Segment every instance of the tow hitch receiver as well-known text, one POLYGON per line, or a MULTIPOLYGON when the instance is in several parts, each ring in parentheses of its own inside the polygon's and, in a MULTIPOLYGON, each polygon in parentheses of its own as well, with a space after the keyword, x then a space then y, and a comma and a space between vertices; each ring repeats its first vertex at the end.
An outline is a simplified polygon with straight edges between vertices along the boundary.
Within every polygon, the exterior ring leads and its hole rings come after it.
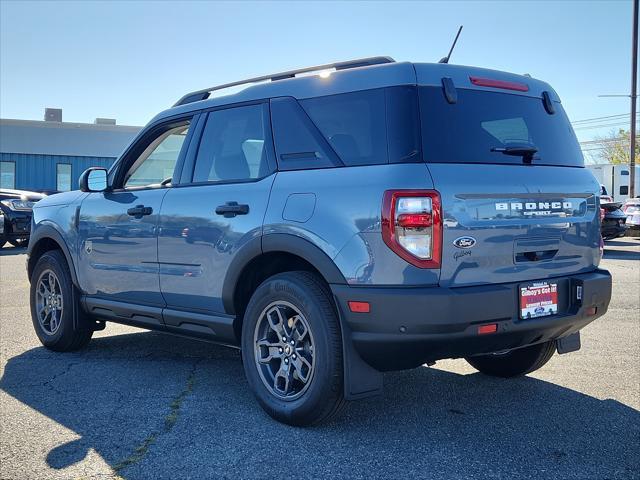
POLYGON ((558 354, 563 354, 573 352, 579 350, 581 347, 580 336, 580 332, 577 332, 562 338, 556 340, 556 346, 558 354))

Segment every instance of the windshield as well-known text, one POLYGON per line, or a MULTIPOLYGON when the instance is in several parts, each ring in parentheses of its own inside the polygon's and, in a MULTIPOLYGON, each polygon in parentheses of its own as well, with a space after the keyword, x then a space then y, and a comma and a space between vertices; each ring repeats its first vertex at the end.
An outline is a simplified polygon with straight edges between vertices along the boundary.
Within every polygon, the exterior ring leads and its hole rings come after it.
POLYGON ((552 165, 582 167, 584 162, 577 140, 561 104, 554 102, 555 114, 548 114, 541 98, 479 90, 457 89, 457 103, 448 103, 440 87, 420 87, 419 98, 423 143, 423 155, 427 162, 522 164, 527 151, 533 152, 532 165, 552 165))

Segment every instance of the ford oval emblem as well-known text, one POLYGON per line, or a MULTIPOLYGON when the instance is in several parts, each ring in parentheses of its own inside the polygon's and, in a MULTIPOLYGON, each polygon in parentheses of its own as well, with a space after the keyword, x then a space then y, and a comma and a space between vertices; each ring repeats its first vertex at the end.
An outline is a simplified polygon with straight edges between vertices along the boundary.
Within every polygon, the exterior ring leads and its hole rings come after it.
POLYGON ((476 239, 472 237, 468 236, 457 237, 453 242, 454 246, 458 248, 464 249, 468 249, 474 247, 476 243, 476 239))

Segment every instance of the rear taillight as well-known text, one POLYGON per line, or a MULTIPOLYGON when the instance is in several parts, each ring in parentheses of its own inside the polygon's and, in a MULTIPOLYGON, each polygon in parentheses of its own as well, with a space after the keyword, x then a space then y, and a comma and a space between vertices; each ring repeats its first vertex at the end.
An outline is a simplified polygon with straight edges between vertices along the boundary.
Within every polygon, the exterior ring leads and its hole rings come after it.
POLYGON ((421 268, 440 268, 442 237, 441 203, 438 192, 431 190, 389 190, 384 193, 382 216, 382 233, 384 242, 398 255, 411 264, 421 268))

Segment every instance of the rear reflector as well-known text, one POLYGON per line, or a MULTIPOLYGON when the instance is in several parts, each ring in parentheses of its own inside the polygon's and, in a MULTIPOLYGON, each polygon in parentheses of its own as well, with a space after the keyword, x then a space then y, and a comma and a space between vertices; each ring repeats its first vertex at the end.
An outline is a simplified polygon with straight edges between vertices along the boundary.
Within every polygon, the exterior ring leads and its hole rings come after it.
POLYGON ((587 316, 592 316, 596 315, 597 311, 597 307, 593 306, 592 307, 588 307, 585 312, 587 316))
POLYGON ((482 325, 478 327, 478 334, 486 334, 495 333, 497 330, 497 324, 488 324, 486 325, 482 325))
POLYGON ((496 88, 512 90, 525 92, 529 90, 528 84, 506 81, 492 79, 479 77, 469 77, 472 84, 479 86, 482 86, 496 88))
POLYGON ((348 304, 349 308, 351 312, 360 313, 369 313, 370 311, 370 304, 367 302, 353 301, 349 301, 348 304))

